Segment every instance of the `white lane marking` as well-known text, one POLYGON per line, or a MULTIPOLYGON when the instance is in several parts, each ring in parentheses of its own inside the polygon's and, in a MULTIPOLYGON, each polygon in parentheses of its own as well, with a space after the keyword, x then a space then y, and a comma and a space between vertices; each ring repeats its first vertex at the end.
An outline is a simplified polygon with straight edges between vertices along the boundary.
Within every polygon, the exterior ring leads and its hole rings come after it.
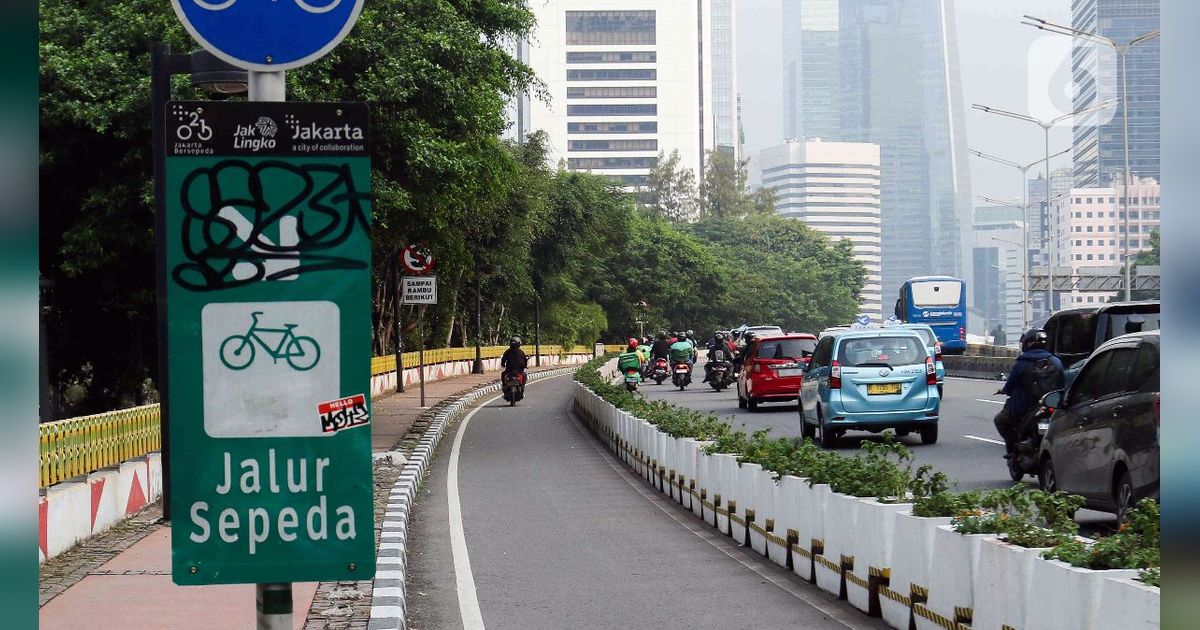
POLYGON ((502 396, 496 396, 480 404, 464 418, 454 440, 448 469, 447 488, 449 507, 450 537, 458 601, 464 630, 483 630, 484 626, 466 544, 462 520, 458 483, 458 463, 462 438, 471 419, 483 407, 502 396))
POLYGON ((1006 403, 1003 401, 998 401, 986 399, 982 399, 976 398, 975 400, 979 402, 989 403, 996 404, 1004 405, 1006 403))
MULTIPOLYGON (((464 417, 459 427, 452 447, 448 470, 447 484, 450 536, 458 601, 464 630, 484 630, 484 626, 465 539, 458 486, 458 465, 461 443, 469 422, 476 413, 494 401, 503 398, 500 394, 482 402, 464 417)), ((567 375, 561 374, 529 381, 527 385, 536 382, 542 382, 567 375)))
POLYGON ((999 445, 1004 446, 1005 444, 1003 441, 990 438, 981 437, 972 435, 964 435, 965 438, 999 445))
POLYGON ((758 567, 752 565, 729 547, 724 538, 714 535, 706 528, 701 528, 690 519, 685 520, 664 505, 670 505, 673 509, 676 504, 667 502, 659 493, 646 491, 640 478, 636 478, 623 467, 617 465, 613 455, 598 445, 594 436, 581 425, 581 420, 572 411, 572 404, 568 403, 566 414, 575 420, 572 424, 588 443, 617 474, 625 482, 662 512, 687 530, 751 571, 814 608, 847 628, 863 628, 870 627, 858 623, 845 611, 829 608, 803 590, 801 586, 779 577, 777 565, 767 564, 771 571, 765 571, 758 567))

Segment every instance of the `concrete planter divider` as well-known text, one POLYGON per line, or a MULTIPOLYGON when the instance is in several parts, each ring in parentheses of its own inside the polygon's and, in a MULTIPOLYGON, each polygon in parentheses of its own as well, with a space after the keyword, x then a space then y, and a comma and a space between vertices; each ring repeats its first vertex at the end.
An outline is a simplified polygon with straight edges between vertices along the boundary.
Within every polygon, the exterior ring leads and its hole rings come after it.
POLYGON ((1160 589, 1141 582, 1132 577, 1109 577, 1103 581, 1097 613, 1097 630, 1151 630, 1160 628, 1160 589))
POLYGON ((1028 630, 1147 629, 1159 627, 1159 589, 1134 580, 1137 570, 1092 571, 1041 558, 1042 549, 1026 549, 1005 543, 992 534, 960 534, 950 526, 950 518, 913 517, 909 503, 887 503, 835 493, 826 483, 810 486, 807 479, 786 475, 775 481, 775 474, 752 462, 738 463, 737 455, 703 452, 708 443, 691 438, 674 438, 627 412, 606 415, 613 407, 582 386, 587 395, 577 394, 578 408, 609 423, 610 447, 652 484, 739 544, 749 540, 749 545, 781 567, 790 567, 799 576, 870 614, 881 616, 893 628, 934 630, 961 625, 975 628, 1028 630), (754 515, 748 529, 747 511, 754 515))
POLYGON ((856 504, 857 516, 856 520, 858 540, 854 546, 854 559, 853 579, 847 579, 847 595, 851 604, 862 611, 875 616, 881 616, 881 599, 878 588, 888 580, 893 562, 893 552, 895 536, 895 524, 900 514, 911 512, 912 503, 887 503, 868 498, 860 498, 856 504))
POLYGON ((888 591, 880 600, 882 616, 890 626, 908 629, 912 615, 912 604, 914 599, 923 600, 921 593, 928 592, 935 555, 934 537, 937 527, 951 524, 951 517, 915 517, 910 512, 898 514, 894 523, 892 559, 888 591))
POLYGON ((937 527, 934 536, 935 561, 931 569, 927 603, 914 605, 917 630, 937 630, 945 628, 947 623, 965 623, 969 626, 973 607, 973 585, 977 579, 979 553, 984 539, 997 537, 991 534, 961 534, 948 525, 937 527))
POLYGON ((1036 593, 1036 602, 1054 602, 1060 605, 1027 607, 1025 624, 1022 630, 1090 630, 1098 626, 1101 600, 1106 581, 1112 578, 1135 578, 1139 571, 1122 569, 1106 570, 1094 570, 1075 567, 1060 561, 1037 558, 1032 564, 1030 575, 1030 593, 1036 593))
POLYGON ((997 538, 984 539, 980 550, 978 578, 973 584, 973 625, 980 628, 999 628, 1004 625, 1015 628, 1025 628, 1027 606, 1046 602, 1040 594, 1031 600, 1030 579, 1033 565, 1048 548, 1029 548, 1017 546, 997 538))

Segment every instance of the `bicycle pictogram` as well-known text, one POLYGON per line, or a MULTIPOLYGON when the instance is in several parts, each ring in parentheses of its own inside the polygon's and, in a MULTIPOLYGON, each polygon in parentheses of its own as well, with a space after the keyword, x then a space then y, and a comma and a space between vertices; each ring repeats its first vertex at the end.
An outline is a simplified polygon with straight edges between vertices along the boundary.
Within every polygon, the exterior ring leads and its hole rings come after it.
MULTIPOLYGON (((342 0, 325 0, 325 2, 309 3, 302 0, 293 0, 301 9, 309 13, 319 14, 329 12, 338 6, 342 0)), ((227 0, 214 2, 205 0, 192 0, 195 4, 203 9, 211 11, 221 11, 232 7, 238 0, 227 0)))
POLYGON ((294 330, 298 325, 285 323, 283 328, 267 328, 259 327, 259 316, 264 314, 261 310, 252 313, 252 323, 244 335, 231 335, 221 343, 219 355, 223 364, 231 370, 242 370, 252 364, 256 355, 256 342, 264 349, 276 364, 282 358, 295 370, 306 371, 312 368, 318 363, 320 356, 320 347, 312 337, 295 335, 294 330), (260 333, 281 334, 279 342, 273 348, 261 337, 260 333))

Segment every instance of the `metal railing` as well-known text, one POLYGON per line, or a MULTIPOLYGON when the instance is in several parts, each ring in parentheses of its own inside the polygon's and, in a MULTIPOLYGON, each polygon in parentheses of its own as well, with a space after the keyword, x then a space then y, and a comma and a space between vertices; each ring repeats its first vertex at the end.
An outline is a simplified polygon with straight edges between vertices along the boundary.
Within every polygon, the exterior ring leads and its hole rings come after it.
MULTIPOLYGON (((160 415, 158 403, 131 408, 39 424, 39 483, 42 488, 161 449, 160 415)), ((425 365, 475 359, 475 347, 434 349, 425 351, 425 365)), ((372 357, 371 364, 372 377, 395 370, 395 355, 372 357)), ((577 347, 565 352, 563 347, 556 345, 542 345, 542 356, 592 352, 589 347, 577 347)), ((494 358, 502 355, 508 346, 487 346, 480 349, 483 358, 494 358)), ((403 361, 406 368, 416 368, 418 360, 418 352, 403 353, 403 361)), ((533 353, 533 346, 524 346, 528 355, 533 353)))

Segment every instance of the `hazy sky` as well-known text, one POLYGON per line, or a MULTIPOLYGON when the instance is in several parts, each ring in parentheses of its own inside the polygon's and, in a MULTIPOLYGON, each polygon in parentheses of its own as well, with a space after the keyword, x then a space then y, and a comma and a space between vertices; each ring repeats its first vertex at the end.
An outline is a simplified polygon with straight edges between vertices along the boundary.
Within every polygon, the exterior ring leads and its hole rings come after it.
MULTIPOLYGON (((1070 23, 1070 1, 1064 0, 948 0, 955 8, 968 147, 1026 165, 1044 156, 1044 133, 1035 125, 973 110, 969 105, 978 103, 1048 119, 1069 109, 1069 38, 1049 35, 1019 23, 1024 13, 1054 21, 1070 23)), ((782 142, 781 40, 780 9, 782 1, 798 2, 804 0, 737 0, 737 47, 738 73, 747 156, 752 159, 760 149, 782 142)), ((1019 199, 1021 192, 1018 171, 971 156, 972 194, 1004 199, 1019 199)), ((1058 127, 1051 133, 1051 154, 1069 146, 1071 135, 1069 125, 1058 127)), ((1051 162, 1053 167, 1068 164, 1069 154, 1051 162)))

